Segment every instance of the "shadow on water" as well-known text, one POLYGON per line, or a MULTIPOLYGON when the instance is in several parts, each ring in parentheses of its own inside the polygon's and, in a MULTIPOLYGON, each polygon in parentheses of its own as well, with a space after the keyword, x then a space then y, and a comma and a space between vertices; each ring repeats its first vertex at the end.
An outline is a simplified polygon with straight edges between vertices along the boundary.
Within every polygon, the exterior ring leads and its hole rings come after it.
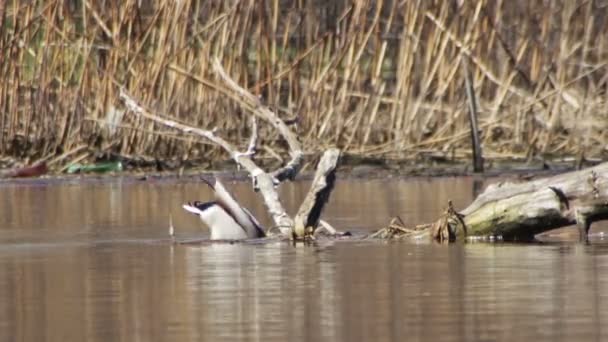
MULTIPOLYGON (((0 341, 112 341, 116 340, 175 341, 238 339, 274 341, 429 340, 461 341, 526 340, 564 341, 605 339, 608 308, 604 291, 608 284, 608 244, 583 245, 574 243, 496 244, 476 243, 445 245, 368 241, 324 241, 307 246, 283 242, 219 244, 173 244, 166 238, 170 215, 180 240, 199 239, 208 235, 196 218, 179 209, 183 201, 210 197, 203 184, 173 181, 139 183, 121 180, 103 183, 65 184, 0 184, 0 341)), ((334 226, 363 234, 384 225, 390 217, 398 215, 407 222, 417 223, 435 220, 449 198, 460 208, 472 201, 476 186, 472 178, 411 179, 407 180, 339 181, 325 216, 334 226)), ((286 183, 281 190, 290 211, 294 211, 307 190, 307 182, 286 183)), ((265 210, 246 183, 229 184, 237 197, 256 214, 265 210)), ((268 226, 268 217, 259 217, 268 226)))

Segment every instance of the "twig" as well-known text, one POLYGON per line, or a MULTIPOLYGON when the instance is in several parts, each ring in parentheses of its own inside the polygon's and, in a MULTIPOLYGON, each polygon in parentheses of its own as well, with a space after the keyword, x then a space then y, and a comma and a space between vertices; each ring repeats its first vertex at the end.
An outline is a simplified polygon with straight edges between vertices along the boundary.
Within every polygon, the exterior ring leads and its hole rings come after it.
POLYGON ((47 163, 47 165, 51 166, 64 159, 72 155, 80 152, 88 148, 88 144, 82 144, 54 158, 47 163))
POLYGON ((329 235, 334 236, 345 236, 350 235, 348 232, 346 233, 339 231, 332 226, 331 224, 324 220, 319 220, 319 227, 315 232, 316 235, 320 230, 325 230, 329 235))
MULTIPOLYGON (((317 226, 322 211, 332 191, 335 179, 335 170, 337 166, 341 150, 335 149, 329 149, 324 154, 320 161, 311 187, 294 220, 289 219, 291 229, 282 229, 282 233, 291 233, 292 237, 299 238, 312 237, 317 226), (309 231, 313 233, 309 235, 309 231)), ((215 71, 231 90, 239 95, 242 103, 253 108, 253 113, 269 123, 278 131, 288 144, 291 160, 283 167, 271 173, 271 177, 265 174, 257 179, 267 181, 269 177, 272 182, 279 183, 286 179, 293 179, 302 167, 303 152, 296 135, 276 114, 267 107, 262 105, 261 101, 239 85, 229 77, 217 59, 214 59, 213 66, 215 71)), ((278 196, 274 189, 264 189, 268 193, 273 193, 278 204, 278 196)), ((254 186, 269 186, 265 184, 255 183, 255 174, 250 172, 254 180, 254 186)), ((276 226, 285 226, 279 222, 275 219, 276 226)))
MULTIPOLYGON (((242 152, 236 152, 236 156, 235 159, 237 159, 241 157, 242 156, 248 157, 250 158, 254 156, 256 152, 256 147, 258 135, 257 128, 257 122, 255 117, 252 117, 252 132, 248 146, 246 151, 241 153, 242 152)), ((256 183, 256 180, 254 177, 253 181, 254 183, 254 187, 257 191, 256 183)))
POLYGON ((332 235, 336 235, 338 232, 334 227, 327 222, 323 220, 319 220, 319 223, 323 229, 325 229, 328 233, 332 235))

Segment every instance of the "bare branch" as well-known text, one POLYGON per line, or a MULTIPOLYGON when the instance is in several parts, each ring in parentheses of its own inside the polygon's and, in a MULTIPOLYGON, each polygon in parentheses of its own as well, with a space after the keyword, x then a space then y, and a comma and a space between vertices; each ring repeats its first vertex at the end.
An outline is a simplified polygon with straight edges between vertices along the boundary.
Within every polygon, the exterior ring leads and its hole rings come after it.
MULTIPOLYGON (((236 153, 237 157, 245 156, 250 158, 254 156, 256 152, 256 145, 258 136, 257 129, 257 123, 256 118, 254 115, 252 118, 252 132, 248 146, 246 151, 242 153, 238 152, 236 153)), ((257 191, 257 187, 255 178, 253 179, 254 183, 254 187, 257 191)))
POLYGON ((319 226, 317 230, 315 230, 315 234, 317 234, 322 231, 325 230, 327 234, 331 235, 332 236, 343 236, 346 234, 342 232, 340 232, 336 229, 329 223, 328 222, 323 220, 319 220, 319 226))
POLYGON ((302 166, 303 156, 303 151, 295 133, 290 129, 286 123, 282 120, 272 111, 261 103, 261 101, 245 89, 238 85, 226 72, 218 60, 214 58, 213 65, 214 69, 217 74, 226 84, 229 88, 239 95, 240 101, 244 107, 253 108, 253 113, 257 116, 269 123, 278 131, 288 144, 289 148, 289 152, 291 159, 286 165, 271 174, 279 183, 286 179, 292 180, 297 174, 302 166))
POLYGON ((239 164, 241 164, 239 157, 244 154, 240 154, 232 144, 220 137, 215 135, 214 131, 204 130, 180 123, 173 120, 166 119, 158 115, 152 114, 137 103, 131 96, 127 94, 125 90, 121 88, 120 93, 120 97, 123 101, 129 110, 136 114, 165 126, 173 128, 187 134, 190 133, 203 137, 218 145, 228 152, 233 159, 239 164))

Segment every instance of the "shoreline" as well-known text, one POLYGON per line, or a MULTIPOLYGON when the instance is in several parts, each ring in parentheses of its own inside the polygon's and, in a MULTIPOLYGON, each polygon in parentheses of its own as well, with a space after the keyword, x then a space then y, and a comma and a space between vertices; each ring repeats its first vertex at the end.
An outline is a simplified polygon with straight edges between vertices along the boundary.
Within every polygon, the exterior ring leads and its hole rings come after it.
MULTIPOLYGON (((586 161, 579 163, 572 159, 548 161, 521 162, 517 161, 497 162, 488 162, 484 173, 473 173, 471 163, 459 162, 435 162, 389 161, 385 160, 381 163, 373 162, 341 163, 336 174, 339 179, 362 179, 366 180, 389 179, 457 177, 474 177, 478 179, 484 179, 498 177, 513 177, 524 180, 576 170, 578 164, 584 168, 600 164, 603 160, 586 161)), ((32 177, 0 177, 0 184, 7 184, 18 183, 22 184, 39 183, 65 183, 80 182, 84 183, 111 182, 117 180, 142 182, 159 180, 163 181, 178 180, 194 180, 201 176, 216 175, 231 181, 246 181, 250 179, 248 173, 233 166, 226 167, 228 163, 222 162, 223 169, 215 169, 191 167, 184 167, 171 170, 159 171, 152 168, 132 168, 128 167, 119 172, 97 173, 76 173, 72 174, 51 172, 40 176, 32 177)), ((300 172, 294 181, 309 181, 314 177, 314 169, 309 166, 300 172)))

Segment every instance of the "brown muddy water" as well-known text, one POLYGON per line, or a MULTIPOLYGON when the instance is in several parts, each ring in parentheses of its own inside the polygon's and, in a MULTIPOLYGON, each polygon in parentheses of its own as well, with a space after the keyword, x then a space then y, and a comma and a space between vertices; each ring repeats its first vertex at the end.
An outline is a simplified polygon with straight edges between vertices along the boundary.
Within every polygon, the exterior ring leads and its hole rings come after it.
MULTIPOLYGON (((225 244, 171 244, 166 237, 171 215, 178 240, 199 239, 209 235, 196 218, 180 210, 182 201, 209 198, 207 187, 195 180, 149 180, 144 182, 120 180, 30 181, 0 184, 0 341, 209 341, 232 340, 279 341, 499 341, 539 341, 606 340, 608 336, 608 245, 597 240, 589 245, 568 242, 545 244, 474 243, 443 245, 427 243, 360 241, 319 241, 315 246, 291 245, 286 242, 225 244)), ((475 184, 470 177, 429 179, 339 180, 324 218, 336 226, 362 235, 387 223, 390 216, 400 215, 407 222, 417 223, 435 220, 449 198, 460 208, 472 201, 475 184)), ((228 184, 238 198, 256 214, 264 211, 246 182, 228 184)), ((288 207, 294 209, 305 194, 308 182, 285 183, 281 188, 288 207)))

